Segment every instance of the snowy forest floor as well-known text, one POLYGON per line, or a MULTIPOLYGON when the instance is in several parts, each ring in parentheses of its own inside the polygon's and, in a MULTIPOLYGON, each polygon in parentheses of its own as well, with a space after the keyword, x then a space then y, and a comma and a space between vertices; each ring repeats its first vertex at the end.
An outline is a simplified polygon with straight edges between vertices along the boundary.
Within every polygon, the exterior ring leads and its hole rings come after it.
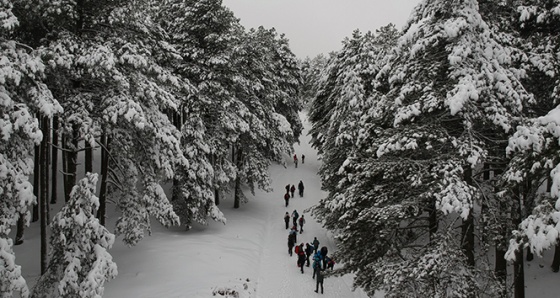
MULTIPOLYGON (((104 297, 162 297, 223 297, 218 292, 237 291, 240 298, 297 297, 367 297, 361 289, 352 292, 352 276, 326 278, 324 282, 324 295, 314 293, 315 286, 311 267, 304 267, 305 274, 301 274, 296 264, 296 256, 290 257, 287 251, 287 232, 283 219, 285 212, 291 213, 295 209, 307 219, 303 234, 298 235, 298 243, 312 242, 314 236, 332 252, 336 249, 333 237, 308 214, 302 212, 327 195, 320 189, 321 183, 317 173, 321 163, 317 158, 316 152, 309 144, 310 137, 306 135, 310 127, 306 115, 301 113, 304 129, 300 144, 294 145, 297 156, 306 155, 305 164, 300 163, 296 169, 289 154, 285 156, 287 166, 273 165, 270 169, 273 191, 269 193, 259 191, 253 196, 245 189, 249 202, 234 210, 232 199, 222 200, 220 207, 227 219, 226 225, 211 221, 207 226, 196 225, 188 232, 182 227, 165 228, 153 220, 152 236, 146 236, 137 246, 129 248, 118 238, 110 252, 118 266, 119 276, 106 284, 104 297), (301 179, 305 186, 304 198, 300 198, 297 192, 286 209, 283 198, 286 183, 296 185, 301 179)), ((558 275, 550 271, 551 251, 543 257, 525 263, 526 297, 557 297, 560 286, 556 281, 558 275)), ((30 287, 34 285, 40 271, 40 248, 39 223, 34 223, 26 231, 25 244, 15 247, 17 263, 22 265, 22 272, 30 287)), ((110 205, 108 229, 112 231, 115 223, 114 209, 110 205)), ((59 206, 55 205, 51 212, 52 217, 59 206)))

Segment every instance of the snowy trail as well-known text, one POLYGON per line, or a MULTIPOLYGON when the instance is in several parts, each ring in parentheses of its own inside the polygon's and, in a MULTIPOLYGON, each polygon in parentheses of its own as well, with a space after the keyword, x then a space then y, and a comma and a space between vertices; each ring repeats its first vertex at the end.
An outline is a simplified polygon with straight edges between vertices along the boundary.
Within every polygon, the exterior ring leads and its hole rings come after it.
MULTIPOLYGON (((291 156, 286 155, 287 167, 273 165, 270 169, 273 191, 269 193, 257 191, 253 198, 247 190, 249 202, 234 210, 232 199, 223 200, 220 206, 228 221, 226 225, 212 222, 207 226, 195 226, 190 232, 178 227, 166 229, 154 223, 152 236, 148 236, 135 247, 126 248, 118 238, 111 252, 120 270, 117 278, 106 285, 104 297, 224 297, 211 295, 213 291, 221 289, 237 290, 240 298, 299 297, 368 297, 360 290, 353 292, 351 277, 331 277, 324 280, 324 295, 314 293, 315 285, 311 267, 305 267, 302 275, 296 264, 296 256, 289 257, 287 249, 287 232, 283 219, 285 212, 291 213, 295 208, 302 215, 304 210, 318 202, 325 194, 320 188, 320 179, 317 174, 320 164, 315 151, 311 148, 307 134, 309 127, 305 116, 301 114, 305 129, 300 144, 294 147, 301 161, 301 154, 306 154, 305 164, 300 164, 295 168, 291 156), (286 209, 283 198, 286 183, 297 185, 301 179, 305 186, 304 198, 300 198, 297 192, 286 209)), ((305 214, 306 222, 303 234, 298 234, 298 243, 311 242, 315 236, 331 253, 335 248, 333 239, 309 214, 305 214)))

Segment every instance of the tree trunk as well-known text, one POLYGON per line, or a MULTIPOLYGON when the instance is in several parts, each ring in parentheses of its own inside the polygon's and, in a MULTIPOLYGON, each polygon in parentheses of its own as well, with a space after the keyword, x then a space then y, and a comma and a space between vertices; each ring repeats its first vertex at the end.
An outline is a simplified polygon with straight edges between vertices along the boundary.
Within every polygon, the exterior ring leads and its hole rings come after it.
POLYGON ((430 241, 434 240, 434 238, 438 228, 436 203, 435 199, 430 201, 429 206, 429 235, 430 241))
POLYGON ((39 220, 39 205, 38 207, 40 196, 40 182, 41 184, 40 175, 40 169, 41 165, 40 154, 41 145, 36 145, 34 151, 34 155, 33 188, 33 192, 37 200, 37 203, 33 205, 32 210, 32 222, 35 222, 39 220))
POLYGON ((220 194, 218 189, 216 187, 214 191, 215 195, 215 204, 217 207, 220 203, 220 194))
POLYGON ((559 272, 560 268, 560 243, 558 242, 557 242, 555 247, 555 251, 553 261, 551 267, 553 272, 559 272))
POLYGON ((66 138, 66 155, 66 166, 67 168, 65 172, 66 179, 65 180, 65 192, 66 202, 70 201, 70 194, 73 188, 76 183, 77 169, 77 153, 78 147, 79 129, 79 125, 75 124, 72 126, 72 130, 71 139, 66 138))
POLYGON ((59 144, 58 139, 59 138, 58 133, 58 117, 53 117, 52 132, 52 139, 51 158, 52 162, 51 169, 52 169, 51 174, 51 195, 50 204, 57 204, 57 169, 58 155, 58 151, 56 147, 59 144))
POLYGON ((69 202, 70 197, 70 193, 68 190, 68 151, 67 153, 68 148, 67 143, 68 143, 67 139, 69 139, 64 135, 62 135, 61 141, 61 145, 62 151, 61 149, 62 158, 63 186, 65 202, 69 202))
POLYGON ((90 144, 86 144, 85 155, 85 173, 93 173, 93 148, 90 144))
MULTIPOLYGON (((494 271, 499 284, 502 291, 500 297, 507 297, 507 262, 505 259, 506 250, 504 248, 506 244, 503 243, 495 245, 495 267, 494 271)), ((508 238, 503 238, 506 239, 508 238)))
POLYGON ((110 138, 103 134, 101 138, 101 142, 102 146, 101 150, 101 182, 99 199, 100 205, 97 213, 97 217, 102 225, 105 225, 106 206, 107 188, 108 170, 109 164, 109 151, 108 153, 110 142, 110 138))
MULTIPOLYGON (((523 248, 519 247, 515 254, 515 260, 513 266, 514 267, 513 276, 514 298, 525 298, 524 272, 523 248)), ((512 218, 513 218, 513 226, 518 227, 522 220, 522 213, 523 193, 519 188, 517 192, 518 201, 514 203, 516 203, 512 218)))
POLYGON ((48 259, 47 249, 48 245, 47 228, 49 220, 48 209, 48 157, 49 149, 48 151, 49 133, 50 129, 49 125, 50 119, 46 117, 43 117, 43 124, 42 126, 43 138, 41 146, 41 158, 42 162, 41 169, 41 187, 39 204, 41 213, 40 229, 41 239, 40 251, 41 267, 41 275, 47 271, 48 259))
MULTIPOLYGON (((475 266, 474 247, 474 243, 475 239, 474 234, 474 220, 473 209, 471 206, 467 219, 464 219, 462 225, 462 248, 467 258, 467 264, 473 267, 475 266)), ((472 170, 468 165, 464 170, 464 178, 466 183, 472 186, 472 170)))
POLYGON ((15 240, 14 243, 15 245, 19 245, 23 243, 24 241, 24 233, 25 227, 24 214, 21 214, 20 212, 19 217, 17 223, 17 227, 15 240))
POLYGON ((241 172, 241 168, 242 164, 241 165, 242 157, 242 151, 241 149, 237 149, 236 156, 234 153, 235 158, 235 162, 237 166, 237 173, 235 181, 234 202, 234 208, 239 208, 240 206, 242 194, 241 191, 241 177, 239 173, 241 172))

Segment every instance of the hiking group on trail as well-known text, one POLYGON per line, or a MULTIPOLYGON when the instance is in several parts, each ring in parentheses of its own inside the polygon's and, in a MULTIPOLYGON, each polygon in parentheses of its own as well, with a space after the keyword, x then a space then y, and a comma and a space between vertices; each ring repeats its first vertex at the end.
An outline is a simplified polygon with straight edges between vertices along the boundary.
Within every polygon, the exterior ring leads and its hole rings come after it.
MULTIPOLYGON (((304 274, 304 267, 308 267, 312 266, 313 272, 312 278, 316 280, 316 287, 315 292, 318 293, 319 287, 323 295, 323 284, 324 278, 323 271, 327 269, 333 269, 335 261, 328 256, 328 250, 326 246, 319 248, 320 243, 316 236, 313 241, 304 244, 302 241, 298 246, 297 234, 303 234, 303 227, 306 223, 303 213, 301 217, 295 208, 291 214, 287 210, 284 215, 285 229, 289 229, 288 236, 288 253, 290 257, 295 253, 297 257, 297 265, 301 273, 304 274), (313 262, 310 264, 310 257, 312 257, 313 262), (293 226, 290 229, 290 219, 293 226)), ((286 193, 284 194, 285 206, 288 207, 290 198, 294 198, 294 194, 296 189, 295 185, 291 184, 285 185, 286 193)), ((304 188, 304 183, 300 180, 297 187, 299 196, 303 198, 304 188)), ((298 165, 298 157, 294 153, 293 158, 296 169, 298 165)), ((302 153, 301 158, 302 164, 304 164, 305 157, 302 153)))

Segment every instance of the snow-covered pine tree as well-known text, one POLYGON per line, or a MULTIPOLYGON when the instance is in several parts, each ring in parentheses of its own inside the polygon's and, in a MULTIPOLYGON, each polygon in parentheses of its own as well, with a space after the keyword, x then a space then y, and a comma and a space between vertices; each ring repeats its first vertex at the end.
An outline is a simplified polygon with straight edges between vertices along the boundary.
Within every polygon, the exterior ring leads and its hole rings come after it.
POLYGON ((188 93, 191 85, 172 73, 169 67, 179 59, 175 49, 167 43, 165 32, 152 20, 152 10, 157 3, 150 1, 108 1, 101 3, 97 1, 71 1, 49 2, 34 0, 18 0, 21 7, 30 9, 25 10, 28 26, 33 26, 39 18, 44 25, 36 33, 36 41, 41 45, 40 52, 49 65, 48 74, 50 87, 56 91, 55 95, 67 109, 61 120, 63 131, 79 139, 78 145, 95 146, 103 132, 112 139, 110 157, 110 183, 108 197, 116 202, 123 214, 117 222, 116 233, 123 234, 125 243, 133 245, 143 237, 144 231, 149 229, 152 216, 166 226, 178 223, 178 219, 161 187, 161 183, 172 178, 176 166, 187 162, 180 148, 180 134, 166 116, 166 111, 178 109, 177 92, 188 93))
POLYGON ((473 207, 480 202, 482 191, 473 180, 478 166, 487 160, 490 136, 509 133, 515 124, 514 120, 531 99, 519 81, 523 73, 511 69, 512 51, 494 38, 496 31, 481 16, 477 1, 437 1, 424 1, 417 6, 404 32, 378 77, 386 77, 389 89, 379 98, 370 111, 374 124, 369 127, 372 145, 345 162, 339 172, 345 176, 340 182, 340 189, 346 190, 323 207, 339 214, 338 232, 340 259, 348 265, 341 272, 356 272, 356 284, 371 294, 379 289, 386 290, 386 297, 435 296, 439 293, 454 293, 458 298, 481 294, 487 283, 492 284, 492 273, 476 267, 474 248, 474 218, 473 207), (424 261, 435 255, 447 255, 446 263, 456 265, 440 267, 436 270, 424 261), (397 276, 399 271, 412 272, 406 279, 384 277, 397 276))
POLYGON ((560 41, 558 26, 560 22, 560 1, 532 1, 518 7, 517 23, 521 35, 525 41, 521 46, 527 53, 528 58, 523 65, 529 76, 523 83, 535 94, 535 103, 525 115, 525 123, 517 128, 516 132, 509 140, 508 152, 512 157, 508 170, 504 176, 508 186, 503 196, 516 198, 514 191, 520 187, 526 190, 526 196, 532 200, 522 206, 525 210, 522 221, 513 233, 513 238, 510 242, 507 259, 517 261, 523 257, 523 248, 528 247, 530 251, 540 256, 544 250, 556 247, 552 270, 558 272, 560 265, 560 253, 558 241, 559 237, 557 225, 559 221, 558 168, 559 161, 558 156, 558 137, 557 130, 560 124, 558 100, 560 79, 558 75, 560 66, 556 58, 560 52, 556 46, 560 41), (543 192, 538 188, 546 183, 549 191, 543 192))
POLYGON ((94 195, 98 178, 97 174, 87 173, 85 178, 81 179, 71 192, 70 200, 55 216, 52 222, 50 242, 52 249, 50 253, 50 260, 48 270, 41 277, 33 290, 32 297, 102 297, 105 282, 116 277, 117 273, 117 267, 107 250, 111 248, 116 237, 101 225, 96 217, 96 213, 99 206, 99 199, 94 195))
POLYGON ((9 237, 11 229, 16 223, 19 217, 24 216, 24 222, 28 225, 30 217, 28 208, 36 202, 32 185, 28 179, 33 170, 33 156, 34 146, 40 143, 43 136, 34 113, 40 113, 49 116, 62 112, 61 107, 53 97, 50 91, 44 83, 44 76, 45 66, 34 50, 15 37, 14 32, 19 24, 19 19, 12 13, 13 5, 12 1, 0 1, 0 46, 1 50, 0 59, 2 61, 0 69, 0 209, 0 297, 10 297, 17 295, 28 298, 29 292, 26 282, 21 273, 21 268, 16 262, 16 258, 12 248, 14 242, 9 237))

